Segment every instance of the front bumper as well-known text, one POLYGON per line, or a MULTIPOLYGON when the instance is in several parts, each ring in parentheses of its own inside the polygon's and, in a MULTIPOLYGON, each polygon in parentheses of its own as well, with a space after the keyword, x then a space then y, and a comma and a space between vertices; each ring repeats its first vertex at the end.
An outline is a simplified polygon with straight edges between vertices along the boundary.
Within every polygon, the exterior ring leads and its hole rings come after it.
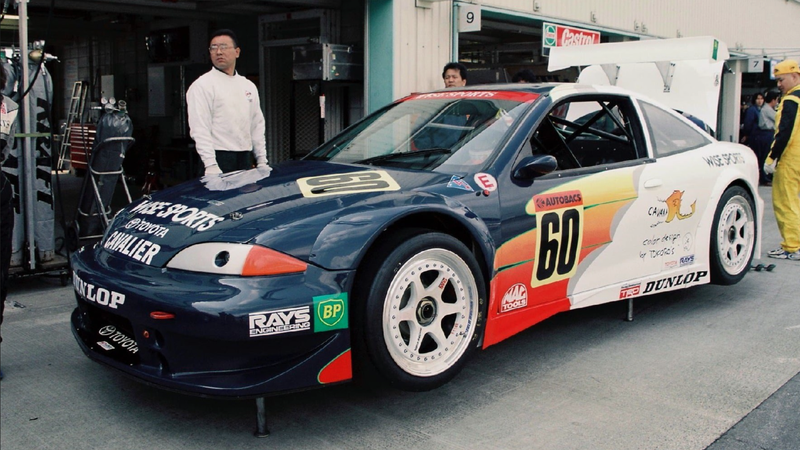
POLYGON ((267 277, 225 277, 157 268, 115 257, 97 247, 73 254, 72 262, 77 303, 71 319, 72 330, 82 350, 92 359, 120 370, 138 379, 164 388, 198 395, 228 397, 253 397, 311 388, 350 379, 352 375, 350 360, 350 335, 348 326, 347 288, 352 279, 351 271, 329 272, 310 265, 305 273, 267 277), (327 320, 325 326, 318 326, 317 304, 339 305, 342 316, 338 322, 327 320))

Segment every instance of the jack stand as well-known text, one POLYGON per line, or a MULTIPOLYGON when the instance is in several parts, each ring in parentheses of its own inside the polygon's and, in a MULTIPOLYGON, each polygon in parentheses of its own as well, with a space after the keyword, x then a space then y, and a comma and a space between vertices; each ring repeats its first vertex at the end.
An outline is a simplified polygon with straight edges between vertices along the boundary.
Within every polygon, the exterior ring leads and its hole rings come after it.
POLYGON ((254 436, 260 438, 268 437, 270 433, 267 427, 267 419, 265 403, 265 398, 263 397, 256 398, 257 416, 257 427, 254 436))
POLYGON ((628 301, 628 312, 625 321, 632 322, 633 320, 633 298, 629 298, 628 301))

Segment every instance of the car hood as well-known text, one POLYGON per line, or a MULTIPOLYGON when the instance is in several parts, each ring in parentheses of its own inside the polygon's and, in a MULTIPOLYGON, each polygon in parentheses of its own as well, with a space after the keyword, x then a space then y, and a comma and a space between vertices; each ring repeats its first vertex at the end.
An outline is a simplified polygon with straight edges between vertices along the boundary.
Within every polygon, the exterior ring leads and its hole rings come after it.
POLYGON ((114 219, 101 243, 103 249, 161 268, 181 249, 202 242, 258 243, 307 261, 312 247, 323 229, 331 222, 352 213, 428 202, 425 198, 440 197, 419 189, 426 186, 445 185, 452 175, 430 172, 398 170, 316 161, 290 161, 271 168, 255 169, 227 174, 206 176, 145 197, 124 208, 114 219))

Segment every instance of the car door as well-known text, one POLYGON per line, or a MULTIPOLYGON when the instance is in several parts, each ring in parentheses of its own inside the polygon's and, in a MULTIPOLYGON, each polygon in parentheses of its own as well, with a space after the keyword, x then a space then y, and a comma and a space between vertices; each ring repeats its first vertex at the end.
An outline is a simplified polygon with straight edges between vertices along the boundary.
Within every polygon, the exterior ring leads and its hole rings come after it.
POLYGON ((537 155, 552 155, 559 164, 555 172, 531 179, 516 178, 513 169, 498 181, 500 188, 502 244, 498 246, 492 282, 489 314, 491 326, 487 326, 487 341, 506 337, 558 312, 572 308, 571 299, 575 294, 631 278, 643 277, 659 269, 639 265, 632 255, 626 255, 618 261, 625 266, 624 272, 608 266, 602 267, 594 262, 598 255, 612 247, 620 220, 636 199, 639 177, 648 159, 643 132, 634 103, 628 96, 605 94, 584 94, 564 97, 553 102, 530 133, 513 166, 518 167, 537 155))
MULTIPOLYGON (((646 101, 639 101, 649 143, 655 162, 648 165, 642 176, 639 197, 636 206, 636 213, 647 216, 643 219, 648 229, 640 245, 640 259, 649 264, 658 265, 663 273, 693 265, 699 251, 707 252, 707 245, 699 249, 697 232, 701 232, 700 224, 706 215, 713 214, 716 207, 711 198, 714 185, 714 175, 709 170, 709 156, 702 151, 713 142, 712 138, 700 130, 698 126, 683 119, 676 114, 646 101)), ((699 242, 706 242, 708 236, 701 236, 699 242)))

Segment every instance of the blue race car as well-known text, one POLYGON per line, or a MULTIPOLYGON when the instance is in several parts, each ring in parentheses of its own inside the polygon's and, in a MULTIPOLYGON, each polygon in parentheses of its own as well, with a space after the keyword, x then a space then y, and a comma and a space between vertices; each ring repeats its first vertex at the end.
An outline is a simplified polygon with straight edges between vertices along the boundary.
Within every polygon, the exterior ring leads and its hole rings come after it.
POLYGON ((346 382, 366 366, 400 389, 429 390, 452 380, 473 352, 496 343, 559 312, 709 283, 734 284, 744 276, 759 248, 763 203, 757 192, 757 159, 746 146, 716 141, 679 114, 638 95, 615 88, 565 84, 483 86, 410 95, 363 119, 301 160, 229 174, 206 176, 140 199, 118 213, 99 243, 72 256, 77 307, 72 316, 72 329, 82 350, 91 358, 156 386, 204 396, 254 397, 346 382))

